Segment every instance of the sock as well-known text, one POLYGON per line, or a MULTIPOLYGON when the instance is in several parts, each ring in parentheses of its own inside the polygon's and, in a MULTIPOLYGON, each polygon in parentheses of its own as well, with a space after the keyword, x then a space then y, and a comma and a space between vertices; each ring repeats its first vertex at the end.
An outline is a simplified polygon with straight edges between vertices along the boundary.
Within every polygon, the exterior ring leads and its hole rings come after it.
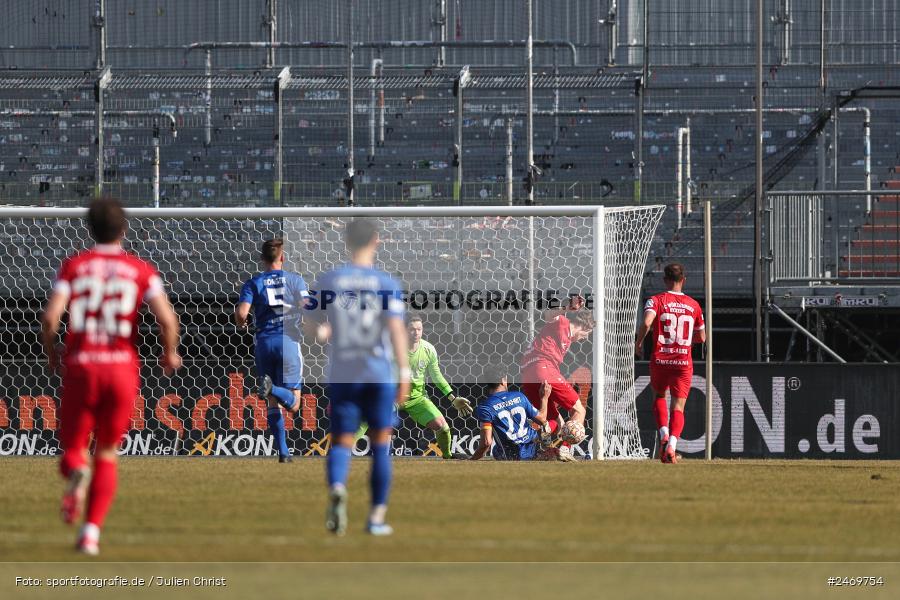
POLYGON ((551 420, 548 420, 548 424, 549 428, 551 434, 555 433, 559 427, 559 422, 555 419, 551 420))
POLYGON ((373 505, 370 512, 369 519, 369 523, 375 525, 379 525, 384 524, 387 508, 387 504, 382 504, 378 505, 373 505))
POLYGON ((666 426, 664 426, 659 428, 659 437, 661 441, 665 439, 669 434, 669 428, 666 426))
POLYGON ((77 469, 82 468, 87 466, 84 460, 84 453, 82 449, 67 449, 60 459, 59 468, 61 474, 64 478, 68 479, 72 472, 77 469))
POLYGON ((674 410, 672 414, 671 421, 671 436, 676 437, 680 437, 682 433, 684 425, 684 415, 683 411, 678 410, 674 410))
POLYGON ((279 404, 280 404, 286 409, 290 410, 296 402, 293 391, 283 387, 273 386, 271 395, 275 397, 279 404))
POLYGON ((452 434, 449 426, 445 424, 443 428, 436 432, 436 441, 442 453, 443 458, 452 458, 451 448, 452 438, 452 434))
POLYGON ((117 465, 115 460, 96 458, 94 462, 94 471, 90 486, 85 522, 91 523, 101 528, 115 495, 117 484, 117 465))
POLYGON ((674 410, 672 414, 671 427, 671 434, 668 443, 670 450, 675 451, 677 447, 677 441, 683 431, 684 423, 684 412, 679 410, 674 410))
POLYGON ((280 456, 290 456, 290 452, 287 445, 284 422, 284 418, 281 409, 277 406, 267 408, 267 421, 270 432, 274 439, 280 456))
POLYGON ((371 484, 372 506, 375 507, 387 504, 388 497, 392 476, 390 452, 390 443, 372 445, 372 463, 370 483, 371 484))
POLYGON ((345 487, 347 480, 350 466, 351 452, 350 448, 338 445, 333 445, 327 455, 327 475, 329 487, 332 488, 338 485, 345 487))
POLYGON ((653 413, 656 419, 657 428, 661 430, 663 427, 668 427, 669 423, 668 407, 664 396, 655 398, 653 413))
POLYGON ((100 533, 100 529, 95 523, 87 522, 83 524, 83 525, 79 533, 79 538, 86 538, 99 542, 100 533))

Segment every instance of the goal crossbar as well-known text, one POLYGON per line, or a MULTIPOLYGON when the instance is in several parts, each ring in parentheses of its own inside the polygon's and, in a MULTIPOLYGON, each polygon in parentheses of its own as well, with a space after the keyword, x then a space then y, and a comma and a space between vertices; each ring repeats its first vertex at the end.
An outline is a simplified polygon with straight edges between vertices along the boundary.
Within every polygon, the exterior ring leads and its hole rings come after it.
MULTIPOLYGON (((480 217, 484 216, 517 217, 570 216, 591 217, 601 211, 616 211, 621 209, 593 205, 525 206, 499 206, 434 207, 291 207, 243 208, 125 208, 129 216, 145 218, 270 218, 315 217, 480 217)), ((0 218, 82 218, 87 212, 87 208, 19 207, 0 207, 0 218)))

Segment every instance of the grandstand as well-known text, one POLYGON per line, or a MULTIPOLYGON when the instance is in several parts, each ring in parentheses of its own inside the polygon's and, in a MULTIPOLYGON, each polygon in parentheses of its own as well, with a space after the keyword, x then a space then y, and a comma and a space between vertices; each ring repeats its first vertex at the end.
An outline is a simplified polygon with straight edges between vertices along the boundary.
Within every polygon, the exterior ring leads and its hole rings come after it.
MULTIPOLYGON (((212 20, 202 0, 105 1, 102 22, 87 2, 48 0, 42 3, 0 2, 6 16, 0 75, 0 203, 48 206, 80 206, 99 188, 140 206, 256 206, 346 204, 344 180, 349 161, 346 50, 349 23, 354 41, 354 202, 363 205, 525 202, 526 149, 524 57, 525 19, 517 1, 357 0, 351 19, 347 2, 278 0, 221 1, 212 20), (470 65, 473 79, 464 89, 461 115, 454 92, 462 65, 470 65), (154 148, 159 145, 159 195, 154 200, 154 148), (109 69, 109 82, 95 91, 101 67, 109 69), (458 120, 462 120, 462 154, 455 151, 458 120), (98 168, 97 129, 102 129, 102 166, 98 168), (512 197, 507 159, 511 133, 512 197), (457 181, 457 159, 463 163, 463 181, 457 181), (277 84, 285 66, 291 76, 277 84)), ((715 2, 646 0, 648 37, 644 39, 644 4, 637 0, 535 0, 534 157, 543 174, 535 185, 535 203, 661 203, 668 206, 647 266, 647 290, 658 287, 657 277, 667 259, 683 260, 691 274, 688 291, 699 295, 702 280, 701 201, 714 202, 714 277, 722 358, 748 358, 753 306, 755 122, 752 9, 737 0, 715 2), (679 130, 690 128, 689 172, 678 190, 679 130), (649 68, 642 106, 637 95, 645 60, 649 68), (644 166, 638 186, 638 151, 644 166)), ((892 125, 900 120, 900 15, 895 2, 827 0, 823 19, 820 0, 767 0, 764 117, 766 190, 831 191, 832 195, 801 201, 820 212, 816 270, 772 281, 771 296, 789 313, 806 307, 804 297, 854 297, 875 299, 878 309, 804 310, 805 324, 851 360, 896 360, 897 308, 900 304, 900 198, 887 193, 900 188, 900 141, 892 125), (841 190, 873 190, 872 196, 833 194, 841 190), (886 349, 879 358, 866 337, 886 349)), ((771 355, 780 361, 796 345, 792 331, 774 318, 771 355)), ((777 232, 766 230, 764 256, 777 232)), ((820 358, 810 347, 804 357, 820 358)))

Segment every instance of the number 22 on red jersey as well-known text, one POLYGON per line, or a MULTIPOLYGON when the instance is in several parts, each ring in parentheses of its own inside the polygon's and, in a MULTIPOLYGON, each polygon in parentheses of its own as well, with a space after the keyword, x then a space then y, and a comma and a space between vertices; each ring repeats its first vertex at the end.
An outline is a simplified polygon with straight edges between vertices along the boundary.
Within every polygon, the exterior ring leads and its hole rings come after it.
POLYGON ((104 279, 90 275, 76 277, 71 284, 71 298, 69 306, 69 331, 73 333, 83 333, 92 344, 106 344, 111 337, 130 337, 133 325, 128 318, 136 310, 138 287, 136 281, 116 277, 104 279))
POLYGON ((123 350, 134 351, 139 303, 163 292, 161 279, 152 266, 125 252, 109 253, 90 250, 69 259, 62 267, 54 288, 69 295, 69 317, 66 340, 67 354, 76 353, 80 351, 123 350))

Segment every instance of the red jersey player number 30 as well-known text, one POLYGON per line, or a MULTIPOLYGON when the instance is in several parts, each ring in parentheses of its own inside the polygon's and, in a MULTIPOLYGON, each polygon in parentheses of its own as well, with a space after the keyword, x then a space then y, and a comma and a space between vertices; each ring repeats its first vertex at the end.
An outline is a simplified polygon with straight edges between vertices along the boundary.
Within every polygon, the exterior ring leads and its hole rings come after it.
POLYGON ((673 367, 693 368, 691 351, 695 331, 700 331, 705 328, 702 311, 698 303, 692 298, 680 292, 668 291, 651 297, 645 304, 645 313, 656 313, 654 347, 651 362, 657 365, 673 367))

